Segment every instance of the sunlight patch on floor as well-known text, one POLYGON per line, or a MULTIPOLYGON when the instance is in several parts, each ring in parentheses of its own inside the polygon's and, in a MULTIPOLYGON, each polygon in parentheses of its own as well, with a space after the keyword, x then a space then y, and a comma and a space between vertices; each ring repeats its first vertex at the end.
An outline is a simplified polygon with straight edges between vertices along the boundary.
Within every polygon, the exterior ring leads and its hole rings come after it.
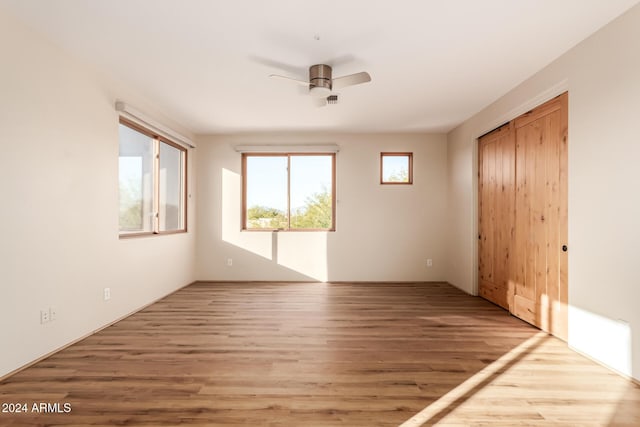
POLYGON ((561 349, 566 349, 565 343, 544 333, 540 332, 504 355, 403 423, 400 427, 414 427, 430 425, 510 425, 514 419, 527 425, 548 425, 549 421, 557 425, 573 425, 577 422, 592 426, 607 425, 628 387, 627 380, 603 368, 600 374, 586 379, 579 373, 584 365, 594 363, 575 353, 575 363, 568 363, 560 359, 561 349), (566 419, 567 407, 571 408, 571 419, 566 419), (597 401, 597 405, 590 404, 589 401, 597 401))

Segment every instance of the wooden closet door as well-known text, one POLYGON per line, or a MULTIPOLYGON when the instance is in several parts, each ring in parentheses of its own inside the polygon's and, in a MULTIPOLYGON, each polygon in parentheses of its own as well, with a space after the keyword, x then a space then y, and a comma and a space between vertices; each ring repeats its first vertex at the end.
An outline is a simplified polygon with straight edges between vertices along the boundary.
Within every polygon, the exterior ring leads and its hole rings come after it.
POLYGON ((516 147, 515 263, 515 277, 512 313, 526 321, 563 339, 567 340, 567 255, 566 251, 567 237, 567 94, 565 93, 516 119, 514 124, 516 147))
POLYGON ((512 267, 514 241, 515 199, 515 142, 512 124, 506 124, 480 138, 479 143, 479 295, 488 300, 508 310, 512 303, 513 292, 512 267))

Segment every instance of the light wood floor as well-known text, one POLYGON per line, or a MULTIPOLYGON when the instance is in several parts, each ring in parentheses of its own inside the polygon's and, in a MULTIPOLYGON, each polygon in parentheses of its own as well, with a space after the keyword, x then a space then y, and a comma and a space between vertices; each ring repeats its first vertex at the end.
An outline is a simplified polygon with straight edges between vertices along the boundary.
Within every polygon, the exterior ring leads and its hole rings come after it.
POLYGON ((0 402, 69 402, 73 411, 67 414, 0 414, 0 425, 136 425, 159 426, 184 424, 206 426, 416 426, 420 425, 473 426, 575 426, 640 425, 640 387, 569 350, 563 342, 544 334, 482 299, 471 297, 446 284, 313 284, 199 283, 187 287, 148 308, 23 371, 0 384, 0 402))

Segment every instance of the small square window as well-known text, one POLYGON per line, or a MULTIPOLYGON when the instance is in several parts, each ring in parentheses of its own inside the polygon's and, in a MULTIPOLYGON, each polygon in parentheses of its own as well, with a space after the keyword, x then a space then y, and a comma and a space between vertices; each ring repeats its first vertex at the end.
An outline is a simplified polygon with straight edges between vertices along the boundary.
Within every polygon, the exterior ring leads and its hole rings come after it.
POLYGON ((412 184, 413 180, 412 153, 393 153, 386 152, 381 153, 380 162, 380 183, 396 185, 400 184, 412 184))

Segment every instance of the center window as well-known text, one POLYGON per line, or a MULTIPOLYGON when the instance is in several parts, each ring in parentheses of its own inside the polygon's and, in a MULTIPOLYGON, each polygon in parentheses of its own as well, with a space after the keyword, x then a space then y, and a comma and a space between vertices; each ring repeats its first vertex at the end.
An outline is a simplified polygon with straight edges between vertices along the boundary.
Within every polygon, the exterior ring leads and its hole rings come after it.
POLYGON ((242 158, 243 174, 243 230, 335 230, 335 154, 300 154, 296 153, 260 154, 245 153, 242 158))

